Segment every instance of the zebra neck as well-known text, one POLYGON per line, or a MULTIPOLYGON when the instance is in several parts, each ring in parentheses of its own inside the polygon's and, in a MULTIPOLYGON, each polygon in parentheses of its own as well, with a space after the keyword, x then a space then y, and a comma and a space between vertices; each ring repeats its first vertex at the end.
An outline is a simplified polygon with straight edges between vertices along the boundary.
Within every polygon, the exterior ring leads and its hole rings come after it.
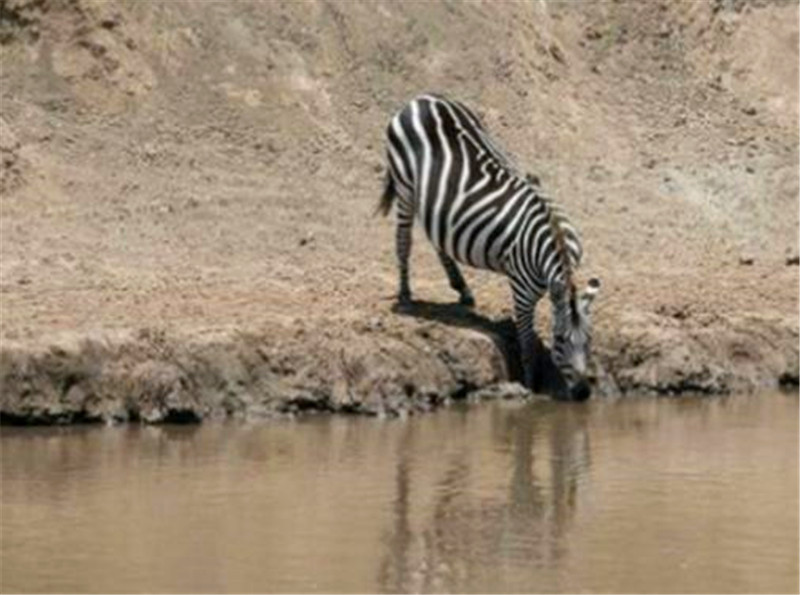
POLYGON ((549 293, 552 305, 552 323, 554 336, 564 333, 569 327, 571 313, 570 300, 567 289, 565 291, 563 283, 559 283, 555 289, 552 284, 549 293))
POLYGON ((562 227, 562 218, 556 207, 553 203, 548 202, 548 210, 550 231, 556 256, 558 271, 551 280, 551 287, 554 280, 567 289, 571 286, 572 280, 572 263, 565 237, 564 229, 562 227))

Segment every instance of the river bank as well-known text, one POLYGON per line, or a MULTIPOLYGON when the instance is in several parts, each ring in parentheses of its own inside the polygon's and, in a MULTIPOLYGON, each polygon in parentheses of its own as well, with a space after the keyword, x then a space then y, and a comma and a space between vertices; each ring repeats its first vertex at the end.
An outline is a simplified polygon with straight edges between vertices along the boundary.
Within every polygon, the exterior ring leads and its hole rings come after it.
MULTIPOLYGON (((342 325, 330 320, 321 332, 300 323, 248 332, 234 329, 190 335, 147 329, 110 336, 76 339, 37 350, 19 348, 0 351, 0 412, 4 424, 54 424, 95 422, 190 423, 219 418, 258 419, 320 412, 390 416, 429 411, 460 400, 511 398, 520 400, 546 397, 529 393, 519 383, 519 362, 511 318, 493 320, 455 305, 418 305, 412 316, 388 315, 342 325)), ((629 395, 712 395, 798 385, 798 334, 792 320, 720 317, 690 322, 675 316, 629 316, 618 335, 600 339, 595 359, 599 379, 594 389, 595 400, 629 395)), ((540 373, 550 375, 547 359, 540 373)))

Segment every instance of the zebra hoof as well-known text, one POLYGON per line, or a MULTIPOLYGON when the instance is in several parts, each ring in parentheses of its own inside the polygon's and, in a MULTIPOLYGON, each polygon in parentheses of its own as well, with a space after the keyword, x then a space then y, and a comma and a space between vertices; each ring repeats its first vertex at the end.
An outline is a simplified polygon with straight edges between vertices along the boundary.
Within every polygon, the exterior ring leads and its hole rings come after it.
POLYGON ((394 312, 401 313, 406 313, 410 312, 413 308, 413 302, 410 295, 399 295, 397 300, 392 309, 394 312))
POLYGON ((462 294, 458 302, 463 306, 468 307, 466 308, 471 308, 475 306, 475 301, 474 297, 470 294, 462 294))

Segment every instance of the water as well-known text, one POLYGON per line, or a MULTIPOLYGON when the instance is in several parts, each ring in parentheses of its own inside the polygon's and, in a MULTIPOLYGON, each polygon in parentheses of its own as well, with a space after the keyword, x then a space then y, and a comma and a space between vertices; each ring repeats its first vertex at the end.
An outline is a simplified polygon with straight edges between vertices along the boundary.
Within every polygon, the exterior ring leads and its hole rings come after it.
POLYGON ((636 400, 579 404, 494 404, 394 421, 343 417, 254 424, 211 424, 198 427, 145 427, 29 429, 2 428, 2 591, 7 592, 442 592, 798 592, 798 397, 771 394, 727 399, 636 400))

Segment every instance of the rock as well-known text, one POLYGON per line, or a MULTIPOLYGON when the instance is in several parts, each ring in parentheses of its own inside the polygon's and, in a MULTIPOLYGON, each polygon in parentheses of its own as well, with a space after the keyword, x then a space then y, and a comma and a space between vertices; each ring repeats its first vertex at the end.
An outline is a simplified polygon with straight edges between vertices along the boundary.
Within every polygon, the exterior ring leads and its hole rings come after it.
POLYGON ((589 40, 598 40, 603 37, 603 33, 600 31, 591 27, 586 30, 585 34, 585 38, 589 40))
POLYGON ((800 256, 796 255, 792 256, 790 256, 786 258, 785 264, 788 266, 796 266, 800 265, 800 256))
POLYGON ((144 160, 151 162, 155 160, 159 156, 159 151, 157 147, 152 142, 146 142, 141 147, 141 155, 144 160))
POLYGON ((113 15, 103 18, 100 22, 101 27, 105 29, 113 29, 117 27, 121 21, 121 16, 118 14, 113 14, 113 15))
POLYGON ((499 382, 476 390, 469 393, 468 398, 473 401, 494 400, 501 399, 505 400, 516 399, 520 400, 525 399, 550 400, 547 397, 531 392, 521 384, 514 382, 499 382))
POLYGON ((744 255, 740 256, 738 261, 740 265, 745 266, 750 266, 754 264, 754 259, 752 256, 748 255, 744 255))
POLYGON ((559 46, 554 42, 549 45, 548 50, 551 56, 558 62, 562 64, 566 64, 566 59, 563 52, 559 46))
POLYGON ((746 115, 753 116, 757 114, 757 110, 754 106, 749 106, 744 108, 743 107, 742 112, 746 115))
POLYGON ((132 394, 133 408, 139 418, 147 423, 198 423, 202 417, 196 395, 190 390, 186 372, 173 363, 151 360, 138 365, 130 372, 134 387, 132 394))

